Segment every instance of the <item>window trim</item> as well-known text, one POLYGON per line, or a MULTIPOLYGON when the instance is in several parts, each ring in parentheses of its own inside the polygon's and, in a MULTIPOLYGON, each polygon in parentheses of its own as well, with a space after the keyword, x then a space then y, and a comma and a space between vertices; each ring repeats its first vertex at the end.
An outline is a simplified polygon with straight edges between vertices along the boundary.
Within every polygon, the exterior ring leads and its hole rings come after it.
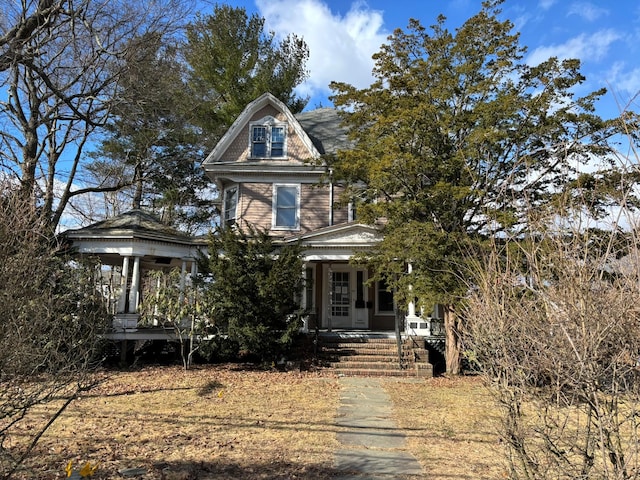
POLYGON ((300 208, 301 186, 300 184, 281 183, 273 183, 272 202, 272 230, 287 231, 296 231, 300 229, 300 208), (278 202, 277 204, 278 196, 278 188, 296 188, 295 197, 295 225, 291 226, 277 226, 278 202))
POLYGON ((287 140, 288 134, 287 127, 287 123, 279 121, 273 117, 269 116, 260 120, 254 121, 249 123, 249 158, 254 159, 279 159, 287 157, 287 140), (265 128, 265 156, 260 156, 254 155, 254 144, 253 135, 255 127, 260 128, 260 127, 265 128), (282 128, 283 132, 282 151, 281 155, 272 156, 272 130, 275 128, 282 128))
POLYGON ((237 214, 238 210, 239 198, 239 185, 232 185, 224 188, 222 211, 222 215, 223 225, 227 226, 236 224, 238 220, 238 216, 237 214), (229 197, 229 193, 233 190, 235 190, 235 204, 234 208, 233 217, 227 215, 228 207, 227 209, 227 204, 229 197))

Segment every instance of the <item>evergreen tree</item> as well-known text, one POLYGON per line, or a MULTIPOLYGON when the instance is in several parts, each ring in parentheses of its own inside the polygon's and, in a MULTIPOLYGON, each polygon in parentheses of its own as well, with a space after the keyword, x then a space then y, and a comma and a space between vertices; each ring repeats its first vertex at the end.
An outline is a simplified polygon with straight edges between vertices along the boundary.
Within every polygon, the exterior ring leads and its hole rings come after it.
POLYGON ((215 194, 200 165, 201 160, 227 130, 247 104, 266 91, 273 93, 296 112, 302 110, 306 102, 293 91, 308 76, 305 68, 308 52, 305 42, 293 35, 277 43, 274 33, 264 33, 264 19, 254 14, 249 18, 244 8, 217 5, 212 15, 200 16, 186 28, 186 42, 151 34, 131 41, 141 47, 125 58, 127 69, 119 84, 119 98, 103 139, 93 157, 94 163, 89 169, 95 179, 119 192, 112 211, 105 211, 107 215, 129 208, 143 208, 156 212, 165 222, 193 231, 213 226, 216 212, 212 199, 215 194))
POLYGON ((198 162, 205 154, 199 144, 199 135, 190 112, 190 98, 184 78, 184 67, 178 57, 178 46, 158 35, 135 39, 141 46, 135 50, 135 54, 126 58, 128 68, 119 85, 119 94, 112 119, 106 127, 106 132, 98 148, 92 155, 95 161, 88 169, 105 183, 120 186, 119 195, 120 201, 115 203, 114 211, 105 214, 118 214, 120 209, 143 208, 153 211, 168 224, 178 225, 189 232, 210 224, 215 214, 208 190, 208 181, 198 162))
POLYGON ((189 67, 189 81, 198 118, 198 123, 206 137, 207 148, 212 148, 246 106, 266 91, 281 99, 295 114, 303 109, 307 101, 296 94, 293 90, 307 78, 306 62, 308 58, 308 48, 303 40, 294 35, 290 35, 280 42, 276 41, 275 34, 264 30, 264 19, 255 14, 248 16, 244 8, 237 8, 226 5, 216 5, 212 15, 200 16, 187 30, 187 44, 185 48, 185 57, 189 67))
POLYGON ((206 303, 211 308, 214 324, 227 333, 231 339, 237 341, 241 349, 256 355, 263 361, 276 360, 287 351, 300 327, 297 315, 303 286, 301 253, 298 246, 277 246, 266 232, 250 229, 246 232, 232 228, 220 229, 210 235, 209 248, 209 258, 200 270, 211 276, 212 280, 206 303))
POLYGON ((340 153, 332 166, 335 175, 348 180, 354 186, 347 194, 360 200, 358 218, 384 224, 385 239, 368 258, 378 278, 385 278, 398 295, 399 305, 417 297, 428 312, 435 302, 447 305, 445 316, 447 335, 447 370, 456 374, 460 367, 459 321, 454 307, 466 290, 464 258, 488 237, 518 229, 524 220, 523 211, 543 206, 577 175, 579 167, 598 155, 603 160, 610 151, 607 141, 615 123, 602 120, 594 112, 594 105, 605 89, 578 98, 573 91, 583 80, 579 61, 551 58, 534 67, 523 63, 524 48, 520 46, 518 34, 512 33, 513 23, 498 19, 500 1, 486 1, 479 13, 467 20, 454 34, 447 29, 442 15, 429 30, 413 19, 406 32, 398 28, 375 56, 374 83, 363 90, 344 83, 332 83, 334 104, 341 109, 355 147, 340 153), (407 263, 412 265, 411 273, 407 273, 407 263))

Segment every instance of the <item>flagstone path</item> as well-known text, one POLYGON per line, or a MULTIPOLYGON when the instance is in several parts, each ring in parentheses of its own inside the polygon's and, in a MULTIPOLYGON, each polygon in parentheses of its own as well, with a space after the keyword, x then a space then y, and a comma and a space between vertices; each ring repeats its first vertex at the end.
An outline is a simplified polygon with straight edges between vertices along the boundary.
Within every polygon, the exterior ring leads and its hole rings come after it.
POLYGON ((424 471, 415 457, 406 450, 406 437, 392 417, 392 402, 382 387, 379 378, 366 378, 344 377, 339 380, 341 387, 341 404, 337 413, 337 424, 340 428, 337 438, 342 447, 335 453, 334 466, 337 471, 345 473, 337 480, 412 479, 424 478, 424 471))

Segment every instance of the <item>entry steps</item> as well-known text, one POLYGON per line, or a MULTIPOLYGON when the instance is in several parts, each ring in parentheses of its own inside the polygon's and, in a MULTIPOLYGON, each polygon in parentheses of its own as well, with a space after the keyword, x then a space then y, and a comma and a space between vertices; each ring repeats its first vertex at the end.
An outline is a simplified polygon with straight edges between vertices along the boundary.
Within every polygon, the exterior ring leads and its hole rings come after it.
POLYGON ((325 332, 318 337, 319 357, 321 365, 342 376, 386 376, 409 377, 433 377, 433 366, 429 361, 429 352, 424 340, 420 337, 409 337, 403 336, 401 340, 401 355, 399 355, 397 341, 394 335, 379 335, 352 333, 333 333, 325 332))

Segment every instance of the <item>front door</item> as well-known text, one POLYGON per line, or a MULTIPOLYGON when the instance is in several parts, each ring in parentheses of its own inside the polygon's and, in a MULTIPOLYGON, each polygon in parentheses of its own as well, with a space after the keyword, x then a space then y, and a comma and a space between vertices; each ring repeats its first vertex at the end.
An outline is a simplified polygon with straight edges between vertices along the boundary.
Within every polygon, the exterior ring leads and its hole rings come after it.
POLYGON ((325 266, 326 290, 328 294, 324 303, 323 327, 331 329, 368 329, 368 312, 366 278, 366 269, 356 269, 347 265, 331 266, 325 266))

